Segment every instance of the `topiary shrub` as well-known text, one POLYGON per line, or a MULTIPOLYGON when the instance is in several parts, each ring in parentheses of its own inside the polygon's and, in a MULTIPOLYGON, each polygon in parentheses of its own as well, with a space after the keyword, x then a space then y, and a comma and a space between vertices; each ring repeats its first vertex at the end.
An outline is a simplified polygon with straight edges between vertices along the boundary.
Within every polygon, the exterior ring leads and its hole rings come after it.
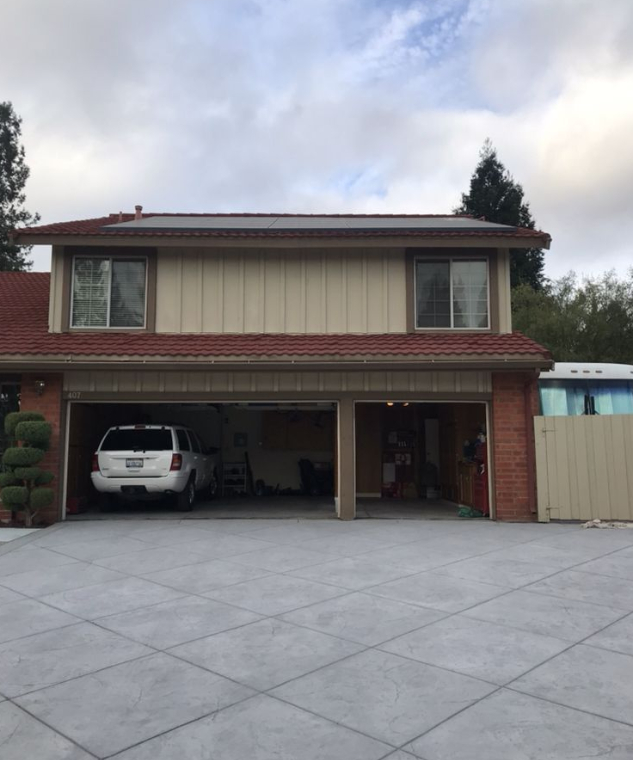
POLYGON ((20 422, 35 421, 44 421, 44 417, 40 413, 34 412, 14 412, 10 413, 6 416, 4 424, 5 432, 9 439, 15 442, 16 437, 15 434, 15 428, 20 422))
POLYGON ((50 424, 44 421, 20 421, 15 428, 15 438, 22 441, 30 446, 39 448, 43 450, 47 450, 50 443, 50 439, 52 434, 52 428, 50 424))
POLYGON ((28 447, 27 443, 22 447, 11 447, 6 450, 3 456, 2 462, 9 471, 14 471, 14 468, 26 468, 38 464, 44 456, 45 451, 38 448, 28 447))
POLYGON ((53 480, 53 473, 43 470, 38 466, 49 447, 52 429, 41 414, 33 412, 14 412, 5 417, 5 432, 12 443, 11 447, 7 448, 2 457, 2 464, 5 471, 0 474, 0 498, 5 506, 15 512, 23 512, 26 527, 31 527, 38 512, 53 502, 54 496, 54 489, 43 487, 53 480))

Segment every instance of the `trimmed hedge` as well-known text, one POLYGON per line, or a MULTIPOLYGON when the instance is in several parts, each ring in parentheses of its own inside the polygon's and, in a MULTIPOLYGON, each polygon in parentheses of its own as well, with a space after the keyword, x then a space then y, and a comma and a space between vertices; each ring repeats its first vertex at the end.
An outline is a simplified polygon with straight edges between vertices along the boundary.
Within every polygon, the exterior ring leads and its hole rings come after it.
POLYGON ((3 473, 0 473, 0 490, 8 486, 12 486, 17 484, 18 480, 13 473, 7 472, 3 473))
POLYGON ((52 433, 52 427, 49 423, 41 421, 21 421, 16 425, 15 432, 16 438, 29 446, 36 447, 44 450, 48 449, 49 444, 52 433))
POLYGON ((10 448, 5 451, 2 460, 3 464, 8 467, 29 467, 38 464, 45 455, 45 451, 39 448, 31 447, 24 447, 20 448, 10 448))
POLYGON ((54 491, 50 488, 39 488, 39 487, 31 491, 29 503, 32 510, 36 512, 42 508, 50 505, 54 499, 54 491))
POLYGON ((2 501, 5 506, 10 507, 21 508, 28 502, 29 496, 29 492, 27 488, 23 486, 7 486, 2 489, 2 501))
POLYGON ((44 471, 41 468, 36 466, 31 467, 16 467, 13 473, 15 477, 21 480, 29 480, 36 481, 44 471))
POLYGON ((0 476, 0 501, 13 512, 23 512, 25 526, 30 528, 39 510, 54 503, 55 491, 51 488, 43 487, 54 479, 53 473, 44 470, 38 466, 43 459, 49 447, 53 428, 38 412, 19 412, 8 415, 5 422, 5 429, 13 445, 6 449, 2 457, 2 464, 7 471, 0 476))
POLYGON ((14 440, 15 437, 15 430, 17 425, 22 422, 33 421, 44 421, 45 419, 42 414, 35 412, 20 411, 22 412, 13 412, 8 414, 5 419, 4 426, 6 435, 14 440))

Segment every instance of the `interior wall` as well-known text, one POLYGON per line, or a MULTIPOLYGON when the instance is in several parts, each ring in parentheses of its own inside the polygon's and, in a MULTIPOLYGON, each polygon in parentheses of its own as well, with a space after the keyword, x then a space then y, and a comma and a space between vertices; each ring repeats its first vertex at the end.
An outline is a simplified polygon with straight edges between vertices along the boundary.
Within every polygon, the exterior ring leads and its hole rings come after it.
POLYGON ((152 404, 141 407, 145 417, 154 424, 180 424, 195 431, 206 447, 220 448, 222 444, 221 430, 222 420, 222 415, 219 409, 211 405, 152 404))
POLYGON ((382 479, 381 473, 382 449, 382 424, 383 404, 359 403, 355 407, 356 453, 356 489, 357 495, 379 497, 381 493, 382 479))
POLYGON ((90 477, 92 457, 103 437, 109 428, 116 425, 147 422, 138 404, 81 404, 73 403, 70 409, 67 475, 67 498, 89 502, 95 498, 95 492, 90 477))
POLYGON ((222 456, 224 462, 244 462, 244 453, 248 453, 254 481, 261 479, 269 486, 299 490, 301 483, 298 461, 302 459, 308 459, 314 462, 333 462, 333 444, 328 448, 310 448, 286 450, 274 448, 268 448, 264 428, 264 418, 265 412, 244 407, 228 406, 223 408, 222 441, 222 456), (237 445, 240 439, 245 440, 246 445, 237 445))
POLYGON ((463 448, 466 440, 473 441, 477 436, 486 420, 484 404, 439 404, 438 414, 440 433, 440 485, 442 497, 449 500, 460 501, 460 478, 463 474, 463 466, 459 464, 463 457, 463 448))
MULTIPOLYGON (((92 456, 106 432, 111 426, 130 424, 180 424, 195 430, 205 445, 221 449, 222 460, 244 462, 244 453, 248 452, 254 480, 261 479, 269 486, 298 490, 301 484, 298 461, 302 459, 333 464, 334 448, 335 412, 328 410, 324 413, 330 416, 332 435, 329 446, 284 449, 276 447, 274 442, 266 441, 263 419, 267 412, 234 406, 216 407, 209 405, 147 404, 75 404, 71 405, 69 432, 67 478, 67 497, 89 503, 95 500, 95 494, 90 478, 92 456), (236 434, 246 442, 245 446, 236 438, 236 434)), ((309 440, 310 430, 303 420, 303 436, 309 440)), ((323 430, 314 436, 324 444, 323 430)))
POLYGON ((476 438, 486 420, 485 405, 476 403, 410 403, 406 406, 399 402, 390 407, 385 403, 365 403, 356 403, 356 490, 358 495, 381 496, 383 453, 388 447, 387 436, 390 431, 409 430, 415 434, 415 446, 413 450, 413 477, 419 496, 424 493, 422 481, 422 467, 426 461, 434 461, 439 470, 439 487, 442 498, 456 502, 460 495, 460 479, 464 474, 460 471, 464 442, 476 438), (437 426, 437 438, 427 441, 425 435, 432 435, 437 426))

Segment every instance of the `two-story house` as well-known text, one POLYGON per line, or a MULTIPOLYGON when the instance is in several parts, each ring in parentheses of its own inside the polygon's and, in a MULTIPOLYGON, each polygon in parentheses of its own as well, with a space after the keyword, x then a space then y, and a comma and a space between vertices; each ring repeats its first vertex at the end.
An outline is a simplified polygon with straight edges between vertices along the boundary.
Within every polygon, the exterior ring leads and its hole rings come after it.
POLYGON ((67 505, 94 502, 89 476, 92 454, 110 424, 182 423, 194 428, 206 445, 218 448, 223 468, 223 499, 240 490, 272 499, 308 490, 322 498, 341 519, 354 519, 358 504, 407 505, 414 511, 474 506, 501 520, 531 520, 535 512, 533 417, 537 410, 537 372, 553 365, 548 351, 511 329, 509 249, 550 246, 548 234, 463 217, 410 215, 144 214, 139 206, 136 212, 17 230, 17 243, 52 245, 52 273, 0 273, 0 383, 19 391, 22 409, 41 410, 53 424, 54 435, 48 463, 56 472, 57 502, 47 519, 64 519, 67 505), (248 478, 241 475, 246 460, 248 478))

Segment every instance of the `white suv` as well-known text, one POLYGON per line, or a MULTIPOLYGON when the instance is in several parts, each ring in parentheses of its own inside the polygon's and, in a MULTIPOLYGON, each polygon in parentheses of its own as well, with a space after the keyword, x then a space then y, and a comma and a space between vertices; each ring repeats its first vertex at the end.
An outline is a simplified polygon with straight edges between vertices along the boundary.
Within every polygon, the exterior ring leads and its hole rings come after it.
POLYGON ((175 494, 177 508, 181 511, 192 510, 197 493, 206 491, 208 497, 214 496, 217 490, 217 464, 215 455, 205 451, 196 433, 189 429, 180 426, 154 425, 130 425, 109 428, 93 457, 91 479, 96 490, 105 495, 105 500, 114 501, 118 497, 130 499, 150 499, 175 494))

